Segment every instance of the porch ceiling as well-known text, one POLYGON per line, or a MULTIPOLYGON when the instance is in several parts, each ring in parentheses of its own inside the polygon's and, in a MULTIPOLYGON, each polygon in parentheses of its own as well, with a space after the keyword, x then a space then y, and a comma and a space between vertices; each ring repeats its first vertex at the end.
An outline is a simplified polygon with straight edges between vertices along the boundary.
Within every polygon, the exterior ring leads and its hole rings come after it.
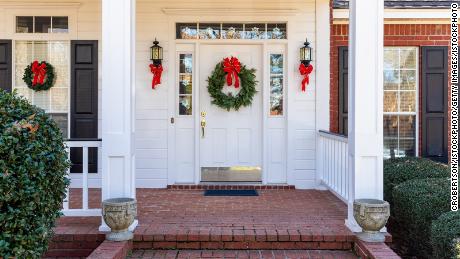
MULTIPOLYGON (((442 9, 449 8, 453 0, 385 0, 385 8, 404 9, 442 9)), ((334 0, 333 7, 336 9, 347 9, 349 6, 349 0, 334 0)))

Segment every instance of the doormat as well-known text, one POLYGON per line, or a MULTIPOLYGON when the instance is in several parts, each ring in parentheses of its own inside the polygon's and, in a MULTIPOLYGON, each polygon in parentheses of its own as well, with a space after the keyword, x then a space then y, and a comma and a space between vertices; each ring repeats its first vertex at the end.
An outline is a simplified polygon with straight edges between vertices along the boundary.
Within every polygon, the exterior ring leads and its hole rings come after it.
POLYGON ((257 190, 205 190, 204 192, 204 196, 258 196, 258 194, 257 190))

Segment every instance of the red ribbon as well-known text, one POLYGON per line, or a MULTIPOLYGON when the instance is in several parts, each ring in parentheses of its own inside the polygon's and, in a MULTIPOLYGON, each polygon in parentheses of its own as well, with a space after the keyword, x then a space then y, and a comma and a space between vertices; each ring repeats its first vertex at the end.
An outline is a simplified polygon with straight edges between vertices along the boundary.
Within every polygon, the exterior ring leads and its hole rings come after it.
POLYGON ((43 61, 40 65, 38 61, 34 61, 32 64, 32 65, 31 69, 34 76, 32 84, 34 86, 38 83, 42 85, 44 82, 47 70, 46 69, 46 65, 43 61))
POLYGON ((161 84, 161 77, 163 70, 163 68, 161 64, 157 66, 150 64, 150 69, 153 74, 152 85, 152 89, 155 89, 156 85, 161 84))
POLYGON ((308 85, 310 81, 309 80, 309 76, 312 71, 313 71, 313 67, 310 63, 308 66, 306 66, 302 63, 301 65, 300 63, 299 70, 300 74, 304 76, 304 78, 302 81, 302 91, 305 92, 306 90, 306 85, 308 85))
POLYGON ((227 85, 230 86, 232 85, 232 77, 236 78, 235 79, 235 85, 234 83, 235 88, 239 88, 240 84, 238 74, 241 70, 241 65, 238 59, 234 57, 228 58, 228 57, 223 60, 223 68, 224 70, 227 74, 226 81, 227 79, 227 85))

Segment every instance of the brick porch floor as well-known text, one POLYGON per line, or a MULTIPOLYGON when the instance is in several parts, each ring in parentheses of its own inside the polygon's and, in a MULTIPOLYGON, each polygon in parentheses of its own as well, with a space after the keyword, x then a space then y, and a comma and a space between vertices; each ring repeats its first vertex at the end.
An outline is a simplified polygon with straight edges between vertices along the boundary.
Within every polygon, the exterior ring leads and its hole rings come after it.
MULTIPOLYGON (((347 209, 345 204, 328 191, 308 190, 259 190, 259 197, 204 197, 202 190, 141 189, 137 189, 139 226, 135 229, 134 249, 254 249, 258 250, 273 249, 304 249, 351 250, 355 236, 344 224, 347 209)), ((98 231, 100 217, 77 218, 73 217, 64 217, 59 220, 56 231, 55 243, 50 245, 51 250, 62 249, 62 242, 69 242, 64 247, 69 249, 87 246, 95 247, 104 240, 104 235, 98 231)), ((90 192, 90 208, 100 203, 100 191, 93 189, 90 192)), ((71 198, 71 207, 79 207, 79 192, 75 189, 71 198)))

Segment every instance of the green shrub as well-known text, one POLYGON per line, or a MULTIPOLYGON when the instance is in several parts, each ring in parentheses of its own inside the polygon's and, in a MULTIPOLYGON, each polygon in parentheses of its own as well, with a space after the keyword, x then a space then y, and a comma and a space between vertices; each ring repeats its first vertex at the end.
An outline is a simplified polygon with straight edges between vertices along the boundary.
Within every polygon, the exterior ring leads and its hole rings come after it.
POLYGON ((56 220, 60 215, 61 205, 69 182, 65 175, 69 165, 62 135, 56 123, 40 109, 32 105, 26 100, 14 94, 10 94, 0 89, 0 242, 0 258, 38 258, 46 251, 48 242, 52 235, 52 228, 56 220))
POLYGON ((426 179, 416 179, 405 182, 395 187, 393 191, 394 205, 394 213, 395 217, 402 229, 404 240, 409 249, 409 252, 417 255, 421 258, 430 258, 431 252, 432 251, 429 239, 432 221, 436 219, 442 214, 450 210, 450 182, 449 178, 430 178, 426 179))
POLYGON ((425 158, 413 158, 410 157, 406 158, 401 158, 389 159, 384 161, 384 199, 393 205, 392 189, 397 185, 406 181, 414 179, 435 178, 450 177, 449 169, 447 165, 435 162, 425 158))
POLYGON ((460 239, 460 212, 447 212, 439 217, 437 220, 433 221, 432 225, 431 234, 431 242, 433 249, 433 254, 435 258, 444 259, 450 259, 457 258, 457 252, 460 252, 455 250, 459 237, 460 239))

